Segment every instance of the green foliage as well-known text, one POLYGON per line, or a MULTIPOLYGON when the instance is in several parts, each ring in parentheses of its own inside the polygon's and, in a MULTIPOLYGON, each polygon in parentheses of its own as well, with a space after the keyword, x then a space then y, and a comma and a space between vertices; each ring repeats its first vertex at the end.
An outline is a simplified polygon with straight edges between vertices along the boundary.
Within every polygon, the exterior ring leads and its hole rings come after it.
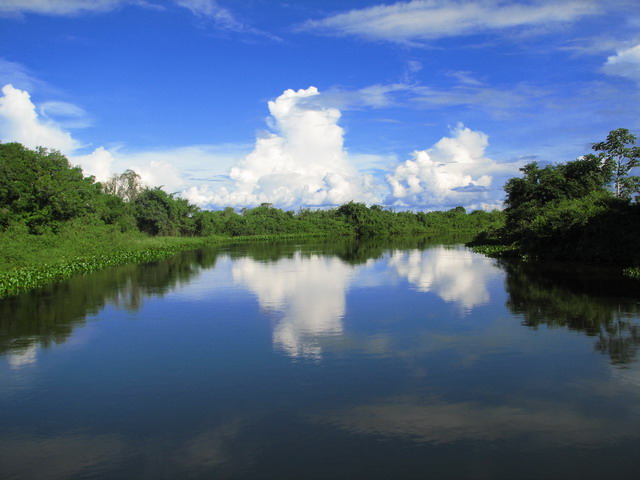
POLYGON ((57 234, 49 233, 36 236, 29 234, 25 227, 13 227, 2 234, 0 246, 0 297, 39 286, 80 273, 89 272, 126 263, 140 263, 169 257, 178 251, 197 248, 222 242, 223 237, 189 238, 167 237, 148 237, 138 232, 123 233, 116 227, 97 223, 92 225, 79 220, 63 227, 57 234))
POLYGON ((628 267, 623 270, 623 274, 629 278, 640 279, 640 267, 628 267))
POLYGON ((616 130, 611 131, 604 142, 597 143, 593 145, 593 150, 600 153, 594 155, 603 165, 609 174, 613 185, 613 189, 617 198, 629 199, 634 195, 639 193, 640 185, 640 177, 629 175, 631 169, 640 165, 640 147, 635 145, 637 138, 626 129, 621 128, 616 130))
POLYGON ((121 198, 115 195, 109 194, 101 194, 98 199, 98 203, 96 209, 96 217, 107 225, 115 225, 123 232, 137 230, 136 220, 133 213, 133 209, 131 204, 126 202, 121 198))
POLYGON ((611 177, 598 158, 590 156, 575 161, 557 165, 549 165, 541 169, 536 162, 531 163, 522 168, 523 177, 510 179, 504 186, 507 197, 505 201, 505 210, 506 218, 505 231, 516 238, 525 238, 533 228, 532 223, 556 206, 564 203, 564 209, 572 201, 599 194, 599 198, 607 197, 607 185, 611 177))
POLYGON ((505 227, 483 232, 474 239, 471 245, 509 245, 517 248, 520 254, 527 257, 598 262, 612 262, 630 265, 640 265, 640 252, 636 246, 640 233, 640 203, 630 204, 631 196, 637 192, 638 178, 628 176, 629 170, 640 163, 640 149, 632 145, 636 138, 623 128, 611 132, 605 142, 595 144, 593 148, 598 154, 590 154, 571 162, 541 168, 534 162, 522 167, 523 177, 510 179, 505 186, 507 197, 505 203, 505 227))
POLYGON ((187 200, 179 198, 165 192, 159 188, 145 189, 132 202, 133 213, 140 231, 151 235, 174 236, 193 236, 196 232, 196 224, 193 216, 199 210, 196 206, 189 204, 187 200))
POLYGON ((469 246, 473 252, 483 254, 489 257, 496 258, 503 258, 508 257, 519 256, 519 251, 517 245, 495 245, 482 244, 476 245, 469 246))
POLYGON ((370 210, 365 204, 352 201, 337 208, 337 214, 343 218, 353 229, 355 234, 360 237, 368 237, 373 236, 377 233, 382 234, 389 234, 389 226, 388 222, 384 222, 382 217, 384 210, 372 207, 370 210))
POLYGON ((0 144, 0 227, 6 228, 11 222, 24 222, 31 233, 38 234, 51 230, 56 231, 64 221, 85 215, 95 210, 100 186, 95 184, 92 177, 84 177, 80 168, 70 166, 68 160, 61 153, 41 148, 30 150, 18 143, 0 144))
POLYGON ((498 211, 489 212, 477 211, 467 214, 463 207, 457 207, 445 212, 440 211, 428 212, 394 212, 375 205, 368 208, 362 203, 350 202, 336 209, 336 215, 349 226, 350 230, 357 236, 363 237, 398 235, 434 234, 440 232, 466 232, 472 234, 488 228, 496 228, 502 225, 504 218, 502 212, 498 211))

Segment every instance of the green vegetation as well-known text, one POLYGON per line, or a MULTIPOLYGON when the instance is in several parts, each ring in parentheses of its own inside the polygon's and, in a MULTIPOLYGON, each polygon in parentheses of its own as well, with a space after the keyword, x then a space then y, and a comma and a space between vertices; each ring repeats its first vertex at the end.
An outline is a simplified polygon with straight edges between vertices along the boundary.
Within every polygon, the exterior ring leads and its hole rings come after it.
POLYGON ((0 144, 0 297, 71 275, 134 261, 138 262, 167 257, 178 251, 222 242, 239 241, 248 236, 255 240, 263 236, 345 236, 370 237, 374 236, 433 235, 445 232, 468 236, 490 227, 498 228, 503 222, 503 213, 478 211, 468 213, 460 206, 445 212, 395 212, 376 205, 369 207, 361 203, 351 202, 334 209, 301 209, 297 212, 278 209, 267 203, 237 212, 231 206, 219 211, 203 210, 183 199, 157 188, 144 188, 137 173, 128 170, 102 183, 96 182, 93 177, 84 177, 80 168, 71 166, 61 153, 43 148, 31 150, 18 143, 0 144))
MULTIPOLYGON (((470 244, 477 250, 492 253, 491 248, 478 246, 492 245, 495 252, 504 253, 505 247, 512 254, 533 258, 605 263, 636 266, 640 265, 640 251, 637 247, 640 236, 640 177, 629 175, 633 168, 640 165, 640 147, 635 146, 636 138, 625 129, 611 131, 605 142, 597 143, 592 147, 595 152, 570 162, 542 167, 534 162, 522 167, 523 177, 510 179, 506 184, 505 225, 496 229, 488 229, 478 235, 470 244)), ((625 271, 631 275, 638 270, 631 268, 625 271)))
POLYGON ((506 272, 505 288, 508 294, 506 305, 515 314, 521 316, 523 325, 535 329, 545 326, 549 328, 566 328, 583 333, 596 339, 594 346, 595 350, 608 355, 614 364, 626 364, 633 361, 640 345, 640 327, 637 322, 640 306, 637 302, 637 284, 622 278, 617 270, 608 267, 574 264, 570 270, 564 262, 547 262, 539 264, 509 260, 500 260, 500 265, 506 272))

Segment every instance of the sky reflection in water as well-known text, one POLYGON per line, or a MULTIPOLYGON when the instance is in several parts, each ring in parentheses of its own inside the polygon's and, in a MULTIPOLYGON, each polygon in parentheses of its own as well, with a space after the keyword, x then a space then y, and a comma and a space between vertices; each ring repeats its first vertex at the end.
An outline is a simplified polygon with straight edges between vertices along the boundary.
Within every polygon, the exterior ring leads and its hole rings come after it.
POLYGON ((338 245, 237 246, 223 251, 188 252, 166 262, 112 269, 0 302, 0 477, 5 478, 157 478, 168 477, 211 478, 507 478, 628 477, 640 466, 636 453, 640 438, 640 375, 635 354, 640 343, 637 286, 601 271, 576 278, 517 264, 503 264, 451 245, 338 245))

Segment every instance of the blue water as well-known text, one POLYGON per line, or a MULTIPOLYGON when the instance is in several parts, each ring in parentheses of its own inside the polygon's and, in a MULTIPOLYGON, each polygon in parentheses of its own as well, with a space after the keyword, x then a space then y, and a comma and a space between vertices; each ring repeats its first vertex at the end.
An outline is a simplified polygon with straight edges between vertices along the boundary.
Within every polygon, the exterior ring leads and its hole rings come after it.
POLYGON ((0 479, 130 478, 491 478, 634 478, 640 466, 640 370, 636 354, 640 340, 640 284, 622 278, 612 271, 498 262, 458 246, 407 240, 400 244, 315 241, 302 244, 248 245, 184 253, 166 261, 103 271, 0 301, 0 479))

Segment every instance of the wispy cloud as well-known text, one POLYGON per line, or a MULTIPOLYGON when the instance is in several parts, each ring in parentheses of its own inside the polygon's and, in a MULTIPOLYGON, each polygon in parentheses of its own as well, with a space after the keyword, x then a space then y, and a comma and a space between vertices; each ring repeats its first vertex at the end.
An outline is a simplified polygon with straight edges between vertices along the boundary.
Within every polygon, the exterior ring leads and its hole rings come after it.
POLYGON ((35 90, 55 90, 45 82, 39 79, 26 67, 20 63, 11 61, 4 58, 0 57, 0 85, 11 84, 17 88, 24 89, 32 92, 35 90))
MULTIPOLYGON (((144 8, 160 10, 168 10, 165 4, 152 0, 1 0, 0 5, 0 16, 20 16, 26 14, 35 14, 53 16, 79 16, 89 14, 97 14, 109 12, 127 6, 134 6, 144 8)), ((277 40, 277 37, 252 27, 238 20, 231 10, 220 5, 217 0, 171 0, 175 5, 187 9, 195 16, 206 21, 220 31, 233 32, 264 36, 277 40)))
POLYGON ((215 0, 174 0, 178 6, 188 9, 196 16, 213 23, 219 30, 231 32, 243 33, 267 37, 276 40, 280 40, 276 36, 253 27, 241 21, 227 8, 223 7, 215 0))
POLYGON ((226 30, 241 31, 247 28, 247 27, 237 20, 230 10, 222 7, 214 0, 176 0, 176 3, 180 6, 186 8, 196 15, 211 19, 220 27, 226 30))
POLYGON ((11 14, 15 15, 31 13, 36 14, 60 16, 80 15, 90 13, 98 13, 110 11, 126 3, 141 3, 125 0, 3 0, 0 4, 0 14, 11 14))
POLYGON ((383 5, 353 10, 318 20, 309 20, 298 27, 299 30, 313 31, 330 34, 355 36, 370 40, 375 40, 409 44, 444 38, 507 30, 535 28, 552 28, 561 23, 574 21, 585 16, 598 14, 599 10, 598 2, 594 0, 575 0, 559 1, 539 0, 526 3, 500 0, 414 0, 409 2, 399 2, 392 5, 383 5))
POLYGON ((46 101, 39 106, 39 114, 44 118, 55 121, 65 128, 85 128, 91 126, 92 122, 86 111, 80 107, 69 102, 57 101, 46 101))
POLYGON ((446 107, 478 107, 496 117, 507 117, 513 112, 518 112, 529 105, 534 97, 538 102, 548 94, 544 89, 524 84, 511 85, 503 87, 487 85, 474 78, 467 72, 453 72, 448 75, 459 81, 447 88, 439 88, 417 83, 404 83, 376 84, 353 90, 335 87, 322 94, 325 103, 343 109, 403 107, 414 109, 430 109, 446 107))

